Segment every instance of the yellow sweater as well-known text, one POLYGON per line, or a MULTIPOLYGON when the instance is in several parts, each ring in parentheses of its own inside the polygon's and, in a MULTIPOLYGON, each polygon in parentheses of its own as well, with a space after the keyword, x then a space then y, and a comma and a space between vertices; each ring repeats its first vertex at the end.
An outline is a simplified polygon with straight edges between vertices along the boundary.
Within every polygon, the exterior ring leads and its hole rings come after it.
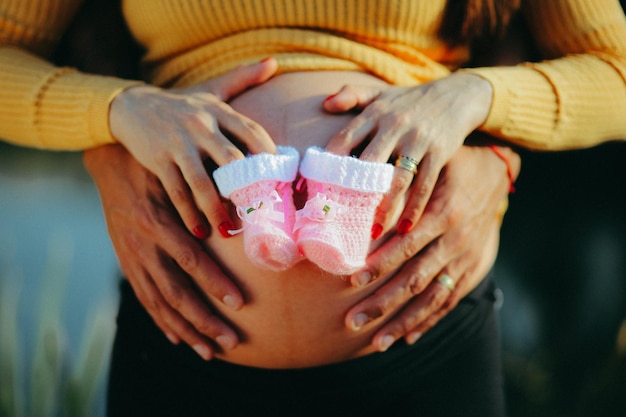
MULTIPOLYGON (((462 67, 469 60, 469 50, 464 47, 451 48, 436 37, 446 0, 123 0, 123 11, 132 33, 147 50, 144 60, 148 82, 163 86, 191 85, 229 70, 238 65, 257 61, 269 55, 277 57, 281 71, 314 70, 351 70, 368 72, 394 84, 411 85, 442 77, 462 67)), ((626 139, 626 19, 617 0, 523 0, 523 10, 547 61, 510 67, 481 68, 469 70, 489 80, 494 88, 493 106, 483 130, 517 144, 534 149, 563 149, 587 147, 609 140, 626 139)), ((108 126, 108 107, 114 95, 137 82, 107 77, 83 74, 69 68, 56 68, 41 58, 49 55, 80 5, 82 0, 0 0, 0 138, 22 145, 53 149, 82 149, 114 141, 108 126)))

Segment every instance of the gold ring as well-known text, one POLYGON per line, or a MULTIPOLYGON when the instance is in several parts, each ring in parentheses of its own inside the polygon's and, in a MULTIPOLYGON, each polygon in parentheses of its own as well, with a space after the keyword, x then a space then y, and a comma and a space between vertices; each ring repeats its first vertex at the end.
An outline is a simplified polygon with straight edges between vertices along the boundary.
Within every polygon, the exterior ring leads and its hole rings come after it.
POLYGON ((450 290, 451 292, 454 291, 456 285, 454 281, 449 275, 445 274, 441 274, 438 278, 438 282, 443 286, 450 290))
POLYGON ((405 155, 400 155, 396 160, 394 166, 401 168, 410 172, 414 175, 418 172, 418 168, 419 161, 409 156, 405 155))

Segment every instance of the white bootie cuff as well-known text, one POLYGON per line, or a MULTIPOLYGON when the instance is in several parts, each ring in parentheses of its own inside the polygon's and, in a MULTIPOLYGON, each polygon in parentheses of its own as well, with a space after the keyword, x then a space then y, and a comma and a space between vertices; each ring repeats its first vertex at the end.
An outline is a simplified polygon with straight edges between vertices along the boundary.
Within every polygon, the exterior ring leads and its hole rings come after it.
POLYGON ((213 172, 213 177, 221 195, 227 198, 234 192, 258 181, 270 180, 274 180, 282 182, 293 182, 297 174, 299 161, 299 153, 294 147, 278 146, 278 154, 262 153, 249 156, 244 159, 235 161, 219 168, 213 172))
POLYGON ((303 177, 322 183, 327 183, 358 191, 369 192, 379 192, 386 193, 390 189, 394 171, 393 165, 386 163, 366 161, 350 156, 340 156, 325 151, 318 147, 308 148, 300 165, 300 172, 303 177))

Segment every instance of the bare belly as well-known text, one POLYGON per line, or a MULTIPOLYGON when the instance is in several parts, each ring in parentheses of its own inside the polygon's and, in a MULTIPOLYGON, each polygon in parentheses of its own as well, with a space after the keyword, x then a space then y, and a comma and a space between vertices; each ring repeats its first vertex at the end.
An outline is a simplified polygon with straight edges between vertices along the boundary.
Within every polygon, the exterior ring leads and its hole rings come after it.
MULTIPOLYGON (((241 338, 241 344, 231 351, 219 353, 218 357, 230 362, 259 367, 279 368, 312 366, 340 361, 371 353, 370 339, 384 321, 384 317, 357 333, 344 326, 344 318, 347 311, 358 302, 374 292, 383 281, 362 289, 354 289, 343 278, 326 274, 308 261, 302 261, 289 270, 279 273, 256 268, 247 259, 243 251, 241 234, 227 240, 214 233, 207 243, 208 249, 220 260, 244 293, 246 304, 240 311, 234 312, 219 308, 220 303, 214 303, 220 314, 238 330, 241 338)), ((347 83, 382 85, 381 81, 365 74, 342 72, 307 72, 279 75, 263 85, 244 93, 231 103, 235 109, 260 123, 274 139, 277 144, 293 146, 301 152, 314 145, 325 146, 332 136, 348 122, 352 116, 326 114, 322 109, 322 101, 347 83)))

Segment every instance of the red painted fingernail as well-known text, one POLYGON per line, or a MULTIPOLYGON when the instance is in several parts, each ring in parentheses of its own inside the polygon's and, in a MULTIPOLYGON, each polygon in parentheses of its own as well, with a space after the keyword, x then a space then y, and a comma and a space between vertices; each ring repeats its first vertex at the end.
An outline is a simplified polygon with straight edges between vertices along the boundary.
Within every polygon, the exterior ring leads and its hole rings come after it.
POLYGON ((205 225, 197 225, 192 231, 193 235, 197 238, 200 239, 204 239, 208 238, 209 234, 209 230, 207 226, 205 225))
POLYGON ((413 225, 412 221, 411 221, 407 219, 403 219, 398 226, 398 232, 401 234, 405 234, 409 232, 412 229, 413 225))
POLYGON ((227 221, 222 223, 218 226, 218 229, 221 235, 226 238, 231 237, 231 236, 228 231, 234 230, 234 226, 231 221, 227 221))
POLYGON ((328 96, 324 99, 323 103, 325 103, 329 101, 335 97, 336 97, 337 94, 332 94, 328 96))
POLYGON ((378 223, 374 223, 371 230, 371 236, 372 240, 376 240, 377 239, 381 236, 383 229, 382 225, 378 223))

